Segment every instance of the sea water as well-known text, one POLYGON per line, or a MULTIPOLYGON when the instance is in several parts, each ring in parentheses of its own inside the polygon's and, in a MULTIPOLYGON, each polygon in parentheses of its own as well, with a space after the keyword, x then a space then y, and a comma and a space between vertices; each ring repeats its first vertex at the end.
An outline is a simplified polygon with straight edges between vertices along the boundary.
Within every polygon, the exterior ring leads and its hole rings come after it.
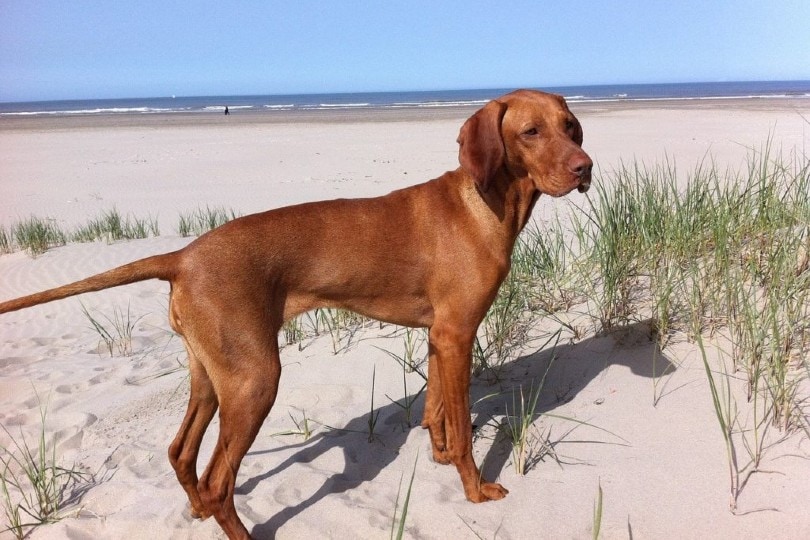
MULTIPOLYGON (((284 111, 307 110, 425 108, 444 108, 482 105, 488 101, 512 90, 508 88, 495 89, 423 91, 280 95, 208 96, 183 97, 179 96, 140 98, 0 103, 0 116, 184 113, 222 113, 227 105, 230 112, 244 111, 284 111)), ((810 98, 810 81, 758 81, 754 82, 719 82, 574 86, 537 88, 563 95, 570 102, 677 100, 689 100, 735 98, 810 98)))

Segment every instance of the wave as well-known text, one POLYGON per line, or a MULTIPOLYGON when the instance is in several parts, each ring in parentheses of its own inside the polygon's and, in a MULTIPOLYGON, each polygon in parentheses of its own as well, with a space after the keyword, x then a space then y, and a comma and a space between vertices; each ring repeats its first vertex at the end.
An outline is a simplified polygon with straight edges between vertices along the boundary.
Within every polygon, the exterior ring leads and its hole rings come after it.
POLYGON ((601 97, 590 97, 574 98, 566 97, 566 100, 579 103, 605 103, 622 101, 637 102, 680 101, 708 101, 731 100, 783 99, 810 98, 810 93, 789 93, 785 94, 738 95, 724 96, 685 96, 663 97, 627 97, 623 96, 601 97))
POLYGON ((399 102, 389 105, 390 108, 423 108, 446 107, 455 107, 478 106, 486 104, 490 100, 485 99, 483 100, 468 100, 446 101, 434 101, 412 102, 399 102))
POLYGON ((371 103, 323 103, 316 105, 305 105, 300 108, 321 108, 325 109, 342 108, 364 108, 371 107, 371 103))
POLYGON ((54 110, 0 112, 0 116, 25 116, 48 115, 79 115, 102 114, 130 114, 134 113, 138 114, 157 113, 188 112, 189 108, 162 108, 140 107, 112 107, 110 108, 76 109, 54 110))
MULTIPOLYGON (((221 96, 178 97, 12 103, 0 103, 0 117, 49 115, 54 116, 178 113, 195 114, 221 114, 226 106, 233 112, 241 110, 256 113, 311 111, 410 109, 433 109, 483 106, 487 102, 509 91, 509 89, 491 89, 487 90, 456 90, 413 92, 391 92, 340 94, 221 96)), ((766 81, 761 82, 713 83, 676 83, 672 84, 571 86, 545 89, 565 96, 570 102, 587 103, 604 102, 709 100, 810 98, 810 81, 766 81)))
MULTIPOLYGON (((202 107, 201 112, 222 112, 227 106, 229 110, 248 109, 252 109, 255 107, 252 105, 212 105, 208 106, 202 107)), ((188 108, 184 110, 192 110, 188 108)))

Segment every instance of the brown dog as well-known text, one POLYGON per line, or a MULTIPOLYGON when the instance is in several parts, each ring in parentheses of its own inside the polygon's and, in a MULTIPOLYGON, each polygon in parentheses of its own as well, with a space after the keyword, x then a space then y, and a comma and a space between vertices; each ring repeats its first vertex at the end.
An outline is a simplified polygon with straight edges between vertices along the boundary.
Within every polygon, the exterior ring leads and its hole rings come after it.
POLYGON ((435 461, 456 465, 467 498, 475 503, 504 497, 507 492, 501 485, 482 481, 472 456, 469 392, 472 345, 479 325, 510 268, 511 250, 541 193, 561 197, 576 188, 583 193, 590 186, 592 161, 582 149, 582 129, 562 97, 524 89, 490 102, 465 122, 458 137, 460 168, 431 181, 376 198, 319 202, 288 207, 237 219, 202 236, 180 251, 146 258, 75 283, 0 304, 0 314, 82 293, 154 278, 171 282, 170 325, 183 337, 188 353, 192 387, 187 413, 169 451, 170 461, 189 499, 193 514, 204 518, 213 515, 230 538, 249 537, 235 510, 233 497, 236 472, 275 400, 281 367, 277 334, 285 321, 309 310, 325 306, 343 308, 394 324, 429 328, 429 372, 423 426, 429 430, 435 461), (202 437, 218 407, 220 411, 220 434, 210 461, 200 480, 195 465, 202 437))

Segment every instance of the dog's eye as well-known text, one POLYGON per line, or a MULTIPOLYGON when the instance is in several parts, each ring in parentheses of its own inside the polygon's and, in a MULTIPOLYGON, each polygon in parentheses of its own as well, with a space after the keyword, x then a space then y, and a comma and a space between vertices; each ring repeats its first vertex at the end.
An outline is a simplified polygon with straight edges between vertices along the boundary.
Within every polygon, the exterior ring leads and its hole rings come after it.
POLYGON ((535 126, 524 131, 523 134, 525 136, 535 136, 539 133, 537 128, 535 126))
POLYGON ((565 127, 566 131, 571 131, 574 129, 575 125, 573 120, 569 119, 565 121, 565 127))

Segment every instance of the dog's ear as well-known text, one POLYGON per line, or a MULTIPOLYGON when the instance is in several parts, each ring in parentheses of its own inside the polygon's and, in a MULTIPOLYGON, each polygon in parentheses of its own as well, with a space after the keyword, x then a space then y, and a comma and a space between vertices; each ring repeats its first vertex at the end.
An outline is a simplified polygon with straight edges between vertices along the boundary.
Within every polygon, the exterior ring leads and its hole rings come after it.
MULTIPOLYGON (((573 122, 573 128, 572 139, 577 145, 581 147, 583 142, 583 132, 582 127, 578 119, 571 113, 571 117, 573 122)), ((558 101, 562 108, 570 112, 566 101, 564 97, 560 95, 554 94, 553 95, 558 101)))
POLYGON ((471 175, 482 192, 487 192, 492 179, 505 162, 505 152, 501 132, 501 123, 507 107, 503 102, 491 101, 465 122, 461 129, 457 141, 460 145, 459 152, 459 161, 463 169, 471 175))
POLYGON ((576 144, 581 147, 583 143, 583 132, 582 127, 578 119, 574 116, 573 125, 574 123, 573 134, 573 139, 576 144))

